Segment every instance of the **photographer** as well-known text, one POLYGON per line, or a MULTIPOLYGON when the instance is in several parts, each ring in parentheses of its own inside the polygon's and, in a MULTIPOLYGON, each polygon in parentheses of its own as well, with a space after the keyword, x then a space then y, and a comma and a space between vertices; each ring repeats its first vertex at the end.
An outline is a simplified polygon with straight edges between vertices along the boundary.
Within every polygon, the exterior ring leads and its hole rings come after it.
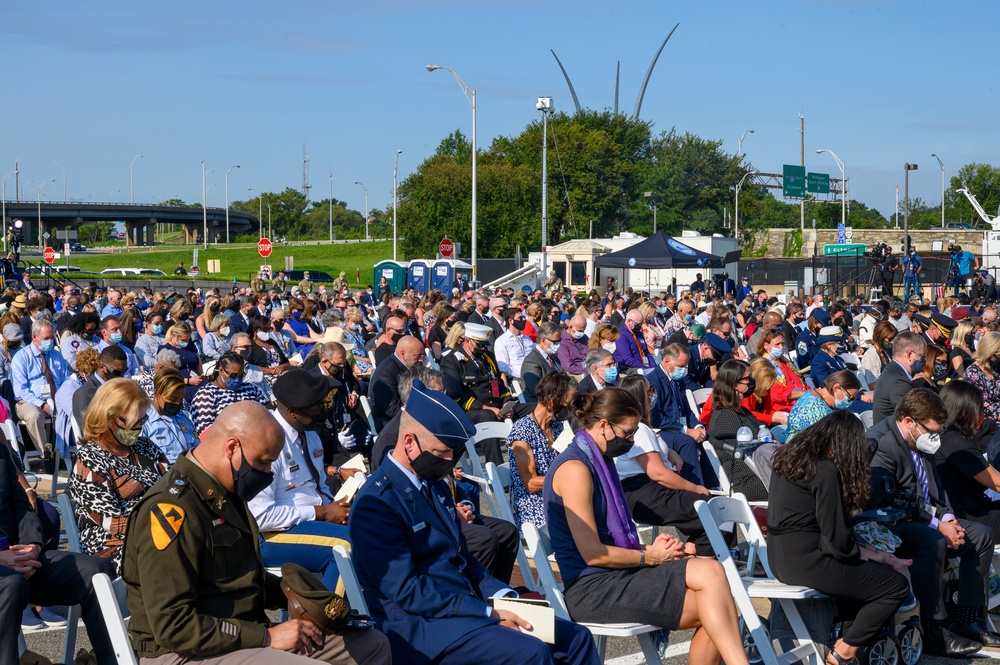
POLYGON ((882 272, 883 290, 883 297, 894 296, 894 286, 895 276, 900 267, 898 259, 892 255, 891 247, 886 245, 883 254, 882 272))
POLYGON ((871 250, 864 252, 864 256, 870 259, 872 263, 870 281, 872 289, 881 289, 884 291, 885 285, 884 280, 885 274, 884 265, 887 248, 886 244, 879 241, 871 250))
POLYGON ((910 246, 908 254, 903 259, 904 294, 903 299, 904 303, 908 303, 911 297, 915 295, 919 295, 919 275, 922 269, 922 260, 917 254, 915 247, 910 246))
POLYGON ((996 278, 985 269, 978 271, 974 278, 973 292, 971 295, 973 300, 982 299, 992 303, 996 298, 996 278))
POLYGON ((977 257, 970 252, 964 251, 960 245, 949 245, 948 250, 951 255, 951 267, 949 273, 949 280, 954 286, 954 296, 958 297, 960 286, 964 286, 972 274, 973 270, 977 271, 981 268, 977 257))
MULTIPOLYGON (((897 491, 911 494, 912 515, 888 527, 903 543, 896 551, 897 556, 914 559, 910 575, 914 594, 919 602, 926 652, 935 655, 954 657, 978 652, 982 645, 1000 646, 1000 635, 988 631, 981 619, 986 601, 984 579, 989 572, 993 549, 993 537, 989 526, 956 518, 936 472, 933 456, 941 446, 941 438, 948 416, 941 398, 925 388, 908 391, 896 407, 893 415, 881 421, 868 431, 869 444, 873 447, 872 476, 891 479, 897 491), (947 625, 943 591, 946 556, 959 557, 958 607, 954 623, 947 625)), ((885 502, 875 501, 879 508, 885 502)))

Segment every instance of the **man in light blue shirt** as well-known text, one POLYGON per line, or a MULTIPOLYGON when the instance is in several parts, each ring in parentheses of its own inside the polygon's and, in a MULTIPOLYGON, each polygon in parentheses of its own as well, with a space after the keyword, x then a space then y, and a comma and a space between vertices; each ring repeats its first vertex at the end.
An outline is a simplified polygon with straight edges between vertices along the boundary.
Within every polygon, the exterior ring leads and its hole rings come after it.
POLYGON ((100 328, 101 340, 95 347, 98 351, 102 351, 110 345, 115 345, 120 346, 125 353, 128 360, 128 368, 125 373, 126 377, 130 378, 139 374, 141 369, 133 351, 120 343, 123 337, 119 321, 117 317, 113 316, 107 316, 102 319, 100 328))
POLYGON ((120 317, 124 310, 119 306, 122 296, 121 292, 115 289, 109 289, 107 297, 108 302, 102 310, 101 313, 101 318, 103 319, 109 316, 120 317))
POLYGON ((47 400, 54 399, 56 392, 68 376, 65 361, 59 353, 54 351, 55 330, 50 320, 40 319, 32 322, 32 343, 17 352, 11 363, 11 380, 15 397, 17 415, 24 424, 35 447, 43 456, 47 454, 46 446, 49 440, 45 420, 53 414, 47 400))

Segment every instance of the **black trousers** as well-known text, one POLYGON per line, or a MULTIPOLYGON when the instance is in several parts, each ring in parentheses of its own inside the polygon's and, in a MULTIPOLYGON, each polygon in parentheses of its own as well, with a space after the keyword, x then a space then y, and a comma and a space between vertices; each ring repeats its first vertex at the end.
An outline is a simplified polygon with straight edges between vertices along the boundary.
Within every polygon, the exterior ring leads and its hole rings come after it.
POLYGON ((990 528, 992 532, 994 543, 1000 542, 1000 502, 994 500, 992 509, 976 514, 967 513, 964 518, 984 525, 990 528))
POLYGON ((517 554, 517 549, 520 545, 520 535, 515 525, 502 519, 488 516, 478 516, 472 524, 462 523, 462 532, 465 537, 470 553, 497 579, 509 584, 517 554))
POLYGON ((714 556, 714 551, 694 507, 695 501, 706 500, 711 497, 689 491, 666 488, 643 474, 625 479, 622 483, 634 520, 640 524, 675 527, 695 545, 697 556, 714 556))
POLYGON ((947 618, 943 596, 943 576, 947 557, 960 557, 958 604, 978 607, 986 604, 985 579, 988 574, 993 552, 993 537, 989 526, 963 519, 958 521, 965 530, 965 543, 955 550, 947 549, 947 541, 940 532, 926 524, 909 522, 903 522, 887 527, 902 539, 902 544, 895 553, 899 558, 913 558, 910 574, 914 594, 920 604, 922 620, 943 620, 947 618))
POLYGON ((116 660, 91 581, 95 574, 105 573, 112 577, 116 576, 114 564, 110 560, 62 551, 43 551, 39 558, 42 565, 28 580, 12 569, 0 566, 0 665, 14 665, 18 664, 17 638, 22 610, 29 604, 47 606, 81 604, 82 616, 99 665, 114 665, 116 660))

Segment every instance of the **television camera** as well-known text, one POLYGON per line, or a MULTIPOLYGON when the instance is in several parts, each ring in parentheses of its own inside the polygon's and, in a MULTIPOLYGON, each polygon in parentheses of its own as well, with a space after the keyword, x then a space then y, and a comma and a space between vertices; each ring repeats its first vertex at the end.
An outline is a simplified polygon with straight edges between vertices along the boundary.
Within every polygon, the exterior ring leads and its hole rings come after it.
POLYGON ((890 252, 889 246, 883 242, 879 242, 870 249, 864 252, 862 255, 872 260, 876 265, 880 265, 886 259, 890 252))

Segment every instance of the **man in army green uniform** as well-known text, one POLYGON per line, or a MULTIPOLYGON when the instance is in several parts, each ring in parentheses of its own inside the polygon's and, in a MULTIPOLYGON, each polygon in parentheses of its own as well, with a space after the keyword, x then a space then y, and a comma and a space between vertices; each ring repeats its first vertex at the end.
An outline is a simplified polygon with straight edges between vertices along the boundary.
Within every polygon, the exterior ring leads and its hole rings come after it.
POLYGON ((271 626, 263 610, 284 604, 279 578, 265 572, 260 555, 258 529, 246 503, 272 482, 271 466, 281 453, 284 437, 278 423, 262 406, 245 400, 223 410, 196 448, 181 456, 171 470, 152 487, 133 510, 126 541, 123 572, 131 618, 129 633, 141 665, 176 665, 194 663, 209 665, 251 664, 266 665, 307 665, 314 660, 329 663, 382 665, 392 662, 386 637, 375 630, 348 629, 330 633, 305 620, 295 619, 271 626))
POLYGON ((251 280, 250 284, 251 290, 251 294, 257 294, 264 291, 264 281, 262 278, 261 272, 258 272, 256 276, 251 280))
POLYGON ((349 284, 345 277, 346 273, 342 271, 339 274, 338 278, 332 282, 332 286, 336 295, 341 295, 344 290, 349 288, 349 284))
POLYGON ((564 289, 564 284, 562 279, 557 276, 554 270, 550 269, 548 277, 544 282, 543 286, 547 293, 555 292, 562 293, 564 289))
POLYGON ((301 290, 303 295, 308 295, 312 293, 314 287, 313 283, 310 279, 310 273, 307 271, 305 271, 303 280, 300 281, 298 285, 301 290))
POLYGON ((276 292, 280 295, 284 294, 286 290, 286 280, 284 272, 279 270, 276 278, 272 281, 272 285, 276 292))

